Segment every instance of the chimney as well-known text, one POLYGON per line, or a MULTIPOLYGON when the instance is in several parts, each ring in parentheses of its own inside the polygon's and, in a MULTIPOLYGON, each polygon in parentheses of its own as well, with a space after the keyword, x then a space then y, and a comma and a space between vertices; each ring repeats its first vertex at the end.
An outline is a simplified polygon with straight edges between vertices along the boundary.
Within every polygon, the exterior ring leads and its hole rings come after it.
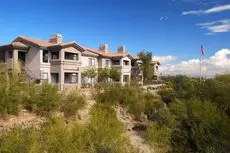
POLYGON ((126 51, 125 50, 125 46, 123 44, 122 46, 118 46, 118 53, 125 53, 126 51))
POLYGON ((55 44, 63 43, 62 42, 62 35, 60 34, 55 34, 51 35, 49 42, 55 44))
POLYGON ((99 47, 99 51, 107 52, 108 50, 108 44, 101 44, 99 47))

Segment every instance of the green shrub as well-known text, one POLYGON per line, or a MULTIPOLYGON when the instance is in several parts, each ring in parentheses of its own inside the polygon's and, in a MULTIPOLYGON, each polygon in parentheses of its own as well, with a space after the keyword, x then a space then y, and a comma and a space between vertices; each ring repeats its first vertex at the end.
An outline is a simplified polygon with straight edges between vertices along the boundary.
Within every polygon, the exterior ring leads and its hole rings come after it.
POLYGON ((32 128, 24 129, 20 128, 16 128, 9 132, 5 135, 1 136, 0 140, 0 152, 5 153, 15 153, 13 152, 22 153, 27 153, 31 152, 35 153, 39 153, 39 149, 41 152, 41 148, 42 144, 41 145, 39 140, 40 136, 40 132, 32 128))
POLYGON ((92 116, 88 128, 91 133, 91 140, 92 140, 91 144, 94 149, 96 152, 117 153, 136 152, 131 146, 128 141, 128 138, 124 136, 122 124, 117 120, 115 110, 108 106, 103 105, 99 104, 96 104, 93 108, 91 114, 92 116))
POLYGON ((63 93, 62 95, 62 99, 61 110, 64 112, 64 116, 67 117, 74 116, 76 113, 76 111, 84 106, 86 102, 86 100, 80 92, 79 90, 71 90, 71 91, 67 93, 63 93))
POLYGON ((161 97, 162 101, 166 103, 166 104, 170 104, 170 103, 174 102, 176 97, 175 98, 175 94, 173 90, 165 88, 161 89, 158 91, 158 93, 161 97))
POLYGON ((24 89, 23 87, 24 87, 22 83, 21 85, 21 75, 19 75, 15 72, 13 72, 10 74, 5 73, 0 75, 0 115, 3 116, 9 114, 17 114, 19 111, 19 107, 21 103, 22 105, 22 93, 24 89))
POLYGON ((39 87, 37 92, 36 98, 37 102, 36 103, 36 110, 37 110, 39 114, 43 115, 47 115, 53 111, 58 109, 60 102, 60 98, 56 87, 48 83, 43 83, 40 88, 39 87))
POLYGON ((172 129, 164 125, 152 124, 152 125, 148 127, 147 132, 147 140, 149 144, 154 150, 155 152, 160 153, 167 153, 171 150, 170 146, 171 148, 170 144, 172 129))
POLYGON ((50 116, 53 111, 58 110, 60 103, 60 95, 58 92, 56 87, 46 82, 41 85, 28 84, 27 89, 27 95, 28 96, 24 97, 24 102, 25 108, 26 108, 39 114, 40 115, 46 116, 50 116))
POLYGON ((216 152, 228 152, 229 147, 230 143, 230 121, 228 117, 223 113, 218 111, 216 105, 208 101, 202 102, 198 100, 193 100, 189 101, 178 101, 173 104, 169 108, 171 112, 175 117, 179 124, 173 129, 171 142, 172 150, 175 152, 216 152))
POLYGON ((89 125, 79 125, 78 123, 74 123, 66 124, 63 118, 51 118, 48 122, 43 124, 40 128, 29 128, 27 129, 17 128, 5 134, 0 137, 0 152, 4 152, 31 153, 31 152, 36 153, 46 152, 51 153, 86 153, 84 152, 91 153, 101 152, 112 153, 134 153, 136 152, 131 146, 124 135, 121 125, 116 118, 114 110, 108 107, 109 106, 95 105, 91 113, 92 114, 91 121, 89 125))
POLYGON ((123 86, 119 85, 109 84, 110 85, 106 85, 100 86, 95 90, 93 98, 99 103, 102 103, 108 105, 121 105, 129 109, 127 110, 137 118, 135 119, 140 119, 141 115, 141 113, 144 113, 148 115, 151 115, 155 107, 157 110, 157 107, 161 106, 162 103, 155 97, 151 94, 149 93, 145 93, 142 89, 137 86, 133 87, 129 86, 123 86))

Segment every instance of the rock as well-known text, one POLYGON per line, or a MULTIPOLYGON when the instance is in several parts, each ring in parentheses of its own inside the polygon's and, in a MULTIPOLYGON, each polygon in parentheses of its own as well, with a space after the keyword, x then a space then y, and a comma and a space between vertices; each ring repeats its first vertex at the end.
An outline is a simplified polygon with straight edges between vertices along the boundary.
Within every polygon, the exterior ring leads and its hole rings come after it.
POLYGON ((142 112, 141 115, 141 121, 145 121, 148 120, 148 116, 142 112))
POLYGON ((146 131, 147 130, 147 126, 143 124, 136 124, 132 129, 135 131, 146 131))
POLYGON ((82 118, 80 114, 78 114, 78 119, 81 120, 82 120, 82 118))

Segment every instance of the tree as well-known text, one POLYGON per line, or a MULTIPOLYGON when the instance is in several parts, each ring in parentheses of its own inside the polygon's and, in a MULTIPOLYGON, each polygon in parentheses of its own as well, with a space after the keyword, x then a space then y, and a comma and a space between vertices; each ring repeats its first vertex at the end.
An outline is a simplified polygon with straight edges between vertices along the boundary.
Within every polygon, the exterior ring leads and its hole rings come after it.
POLYGON ((113 68, 101 68, 103 69, 99 69, 98 76, 99 81, 103 82, 107 82, 109 78, 113 80, 114 81, 120 80, 119 79, 121 74, 117 69, 113 68))
POLYGON ((154 69, 152 63, 152 54, 151 52, 147 52, 143 51, 139 53, 138 54, 138 55, 142 63, 139 67, 140 67, 139 72, 137 75, 137 77, 142 70, 143 74, 144 83, 148 84, 149 82, 150 84, 154 77, 154 69))
MULTIPOLYGON (((93 77, 94 79, 97 75, 97 73, 96 69, 92 68, 86 70, 82 73, 83 77, 87 78, 86 79, 90 78, 90 82, 92 86, 93 83, 93 77)), ((87 80, 87 82, 88 82, 88 81, 87 80)))
POLYGON ((107 82, 109 77, 109 69, 107 68, 102 68, 98 70, 98 81, 101 82, 107 82))
POLYGON ((116 69, 115 68, 111 68, 110 70, 109 68, 109 78, 113 80, 114 81, 116 81, 120 79, 120 77, 121 73, 116 69))

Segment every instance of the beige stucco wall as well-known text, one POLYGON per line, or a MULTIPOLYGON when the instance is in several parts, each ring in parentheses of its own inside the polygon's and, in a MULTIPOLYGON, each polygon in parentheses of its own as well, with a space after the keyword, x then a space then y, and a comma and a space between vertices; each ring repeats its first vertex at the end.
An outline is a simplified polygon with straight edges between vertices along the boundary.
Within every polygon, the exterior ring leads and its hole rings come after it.
POLYGON ((126 56, 127 57, 123 57, 120 61, 121 61, 122 68, 121 66, 121 71, 124 75, 124 73, 127 74, 131 75, 131 59, 126 56), (129 65, 128 66, 124 65, 123 64, 124 59, 125 61, 129 61, 129 65))
POLYGON ((83 68, 88 67, 89 67, 89 58, 95 59, 95 66, 92 68, 98 68, 99 62, 98 63, 98 58, 97 57, 89 56, 85 56, 85 55, 81 57, 82 66, 83 68))
POLYGON ((100 67, 98 68, 105 68, 106 66, 106 60, 110 60, 110 66, 108 67, 111 67, 111 59, 107 58, 101 58, 100 61, 100 67))
MULTIPOLYGON (((52 62, 51 67, 51 72, 55 73, 59 73, 59 86, 62 91, 66 86, 64 84, 64 73, 77 73, 78 75, 78 81, 79 79, 77 86, 81 86, 81 64, 82 66, 81 61, 82 61, 81 52, 75 48, 73 47, 69 47, 67 48, 61 49, 59 53, 59 60, 55 60, 55 62, 52 62), (65 60, 65 52, 78 53, 78 61, 69 60, 65 60)), ((75 86, 73 85, 72 85, 70 86, 75 86)))
MULTIPOLYGON (((83 57, 82 55, 82 72, 83 72, 88 69, 91 68, 95 68, 97 70, 99 66, 99 62, 97 57, 89 56, 84 55, 83 57), (91 58, 95 60, 95 66, 89 66, 89 58, 91 58)), ((81 79, 82 83, 85 84, 93 83, 97 83, 97 75, 96 77, 91 80, 91 79, 86 77, 82 78, 81 79)))

